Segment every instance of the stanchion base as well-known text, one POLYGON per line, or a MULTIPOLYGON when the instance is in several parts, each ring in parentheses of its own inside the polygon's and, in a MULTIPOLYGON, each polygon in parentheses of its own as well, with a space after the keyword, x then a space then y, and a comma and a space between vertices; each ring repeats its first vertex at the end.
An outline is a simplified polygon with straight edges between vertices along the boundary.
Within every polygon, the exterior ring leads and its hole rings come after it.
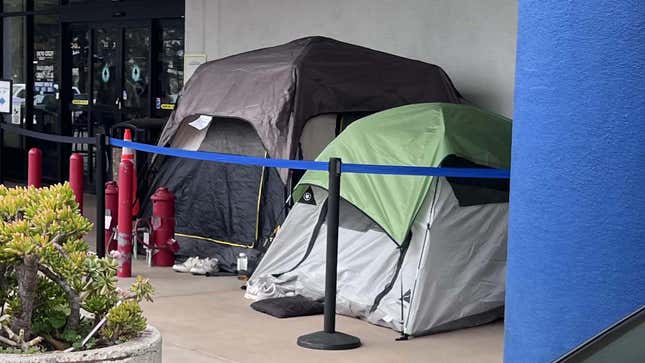
POLYGON ((297 339, 297 344, 302 347, 310 349, 327 350, 345 350, 357 348, 361 346, 361 342, 359 338, 339 332, 329 333, 322 331, 317 332, 301 336, 297 339))

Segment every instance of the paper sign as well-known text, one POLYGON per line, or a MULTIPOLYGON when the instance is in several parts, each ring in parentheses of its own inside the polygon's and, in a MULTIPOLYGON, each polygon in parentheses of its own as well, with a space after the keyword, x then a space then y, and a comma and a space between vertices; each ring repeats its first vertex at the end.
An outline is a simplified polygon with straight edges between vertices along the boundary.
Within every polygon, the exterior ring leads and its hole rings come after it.
POLYGON ((0 113, 5 113, 7 114, 12 112, 12 82, 5 80, 0 80, 0 113))
POLYGON ((11 123, 14 124, 19 125, 21 124, 22 108, 20 104, 16 104, 18 105, 13 106, 12 120, 11 123))
POLYGON ((106 214, 104 224, 106 230, 109 230, 110 228, 111 223, 112 219, 112 216, 106 214))
POLYGON ((203 130, 207 127, 208 127, 210 123, 212 120, 212 116, 202 115, 194 121, 190 122, 189 125, 192 126, 198 130, 203 130))

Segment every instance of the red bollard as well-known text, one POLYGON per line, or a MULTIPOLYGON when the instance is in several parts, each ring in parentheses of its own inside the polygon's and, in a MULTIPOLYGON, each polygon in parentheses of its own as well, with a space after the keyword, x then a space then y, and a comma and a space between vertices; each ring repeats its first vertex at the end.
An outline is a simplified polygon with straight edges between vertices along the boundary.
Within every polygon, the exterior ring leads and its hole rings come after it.
POLYGON ((118 183, 119 187, 118 194, 118 223, 117 246, 118 256, 117 261, 118 265, 117 270, 117 277, 131 277, 132 229, 132 174, 134 170, 133 163, 127 160, 121 160, 119 168, 119 174, 118 183))
MULTIPOLYGON (((132 177, 133 177, 132 201, 133 205, 132 215, 136 217, 139 213, 140 209, 138 198, 138 185, 136 167, 136 163, 134 150, 127 148, 123 148, 121 156, 122 160, 129 160, 133 163, 134 169, 132 177)), ((131 142, 133 141, 132 136, 132 132, 130 129, 126 128, 124 132, 123 140, 131 142)))
POLYGON ((152 261, 153 266, 173 266, 175 258, 174 254, 180 248, 174 238, 175 228, 175 196, 165 187, 159 187, 156 191, 150 198, 153 204, 153 214, 151 223, 153 228, 152 235, 152 239, 154 246, 152 261))
POLYGON ((42 151, 37 148, 31 148, 28 153, 28 179, 27 186, 33 186, 40 189, 42 181, 42 151))
POLYGON ((108 255, 112 251, 117 250, 116 234, 113 235, 117 226, 118 216, 118 187, 116 182, 112 181, 105 182, 105 202, 106 216, 108 215, 111 217, 109 225, 106 224, 105 237, 105 243, 106 245, 105 250, 108 255))
POLYGON ((73 191, 75 195, 76 202, 78 203, 81 214, 83 213, 83 156, 77 153, 73 153, 70 157, 69 172, 69 178, 70 186, 73 191))

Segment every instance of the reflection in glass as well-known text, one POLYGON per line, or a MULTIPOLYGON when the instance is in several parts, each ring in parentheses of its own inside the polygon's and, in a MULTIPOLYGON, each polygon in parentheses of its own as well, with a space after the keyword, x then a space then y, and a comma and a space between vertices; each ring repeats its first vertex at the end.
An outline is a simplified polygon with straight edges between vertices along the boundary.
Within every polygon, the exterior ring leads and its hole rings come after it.
POLYGON ((43 132, 54 133, 58 132, 57 124, 59 108, 59 73, 57 68, 58 58, 57 46, 59 35, 59 29, 58 20, 56 15, 40 15, 34 17, 34 97, 33 101, 34 109, 34 129, 43 132))
MULTIPOLYGON (((59 134, 61 130, 59 122, 60 74, 58 67, 59 61, 58 43, 60 39, 58 15, 35 15, 34 20, 33 79, 34 85, 32 130, 52 134, 59 134)), ((43 151, 43 177, 55 179, 58 173, 57 160, 58 162, 57 144, 53 142, 38 141, 36 145, 43 151)))
POLYGON ((115 111, 120 109, 121 102, 120 98, 121 88, 121 81, 119 78, 119 71, 121 64, 119 59, 121 30, 118 28, 98 28, 93 31, 92 76, 92 97, 91 102, 94 106, 92 113, 90 128, 90 134, 92 135, 97 132, 103 132, 109 129, 113 124, 119 120, 119 114, 115 111))
MULTIPOLYGON (((7 17, 3 19, 3 60, 2 79, 11 79, 13 82, 12 97, 12 111, 11 115, 3 115, 3 121, 17 125, 24 125, 26 87, 25 89, 24 38, 25 34, 24 29, 25 22, 23 17, 7 17)), ((4 133, 4 142, 7 147, 17 148, 21 147, 21 138, 14 134, 8 133, 4 133)))
MULTIPOLYGON (((88 136, 89 132, 89 122, 88 115, 89 101, 88 94, 90 75, 88 66, 89 54, 89 33, 87 25, 77 25, 70 30, 70 39, 69 50, 71 53, 72 102, 70 106, 71 114, 71 126, 73 136, 88 136)), ((88 145, 74 144, 73 151, 87 151, 88 145)))
POLYGON ((159 65, 159 71, 158 76, 160 87, 160 93, 155 101, 155 109, 160 109, 162 105, 174 105, 183 86, 183 77, 184 71, 183 67, 184 53, 184 24, 180 18, 175 20, 165 20, 161 22, 162 34, 162 42, 158 59, 159 65))
POLYGON ((645 305, 619 321, 597 335, 591 338, 553 362, 556 363, 604 363, 609 362, 632 363, 640 363, 644 361, 645 353, 645 347, 642 342, 645 342, 645 305))
POLYGON ((96 29, 94 33, 94 42, 93 46, 94 50, 93 69, 93 104, 112 105, 116 104, 119 85, 117 80, 118 46, 118 41, 119 33, 117 29, 96 29))
POLYGON ((89 51, 89 39, 87 26, 80 26, 71 30, 71 39, 69 47, 72 55, 71 59, 72 69, 72 90, 73 100, 77 100, 77 102, 73 102, 73 105, 87 105, 89 83, 89 71, 88 67, 89 51))
POLYGON ((40 11, 55 10, 58 6, 58 0, 34 0, 34 10, 36 11, 40 11))
MULTIPOLYGON (((4 17, 2 27, 2 79, 13 80, 11 114, 0 115, 4 123, 11 123, 17 126, 24 126, 25 116, 25 101, 27 91, 25 85, 25 17, 4 17)), ((24 139, 15 133, 5 132, 4 139, 3 160, 0 161, 7 177, 23 179, 25 174, 24 139)))
POLYGON ((18 12, 25 11, 26 9, 26 1, 24 0, 3 0, 3 12, 18 12))
POLYGON ((124 120, 144 117, 147 113, 148 105, 149 81, 149 73, 148 65, 150 42, 150 34, 148 28, 126 28, 125 32, 124 55, 125 53, 124 66, 124 88, 122 98, 124 108, 124 120))

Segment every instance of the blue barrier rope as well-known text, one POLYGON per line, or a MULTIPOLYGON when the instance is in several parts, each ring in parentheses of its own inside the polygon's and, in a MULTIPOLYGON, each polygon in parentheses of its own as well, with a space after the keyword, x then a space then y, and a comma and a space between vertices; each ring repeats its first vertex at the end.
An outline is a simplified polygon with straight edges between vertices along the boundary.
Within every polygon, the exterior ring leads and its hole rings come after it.
MULTIPOLYGON (((328 162, 275 159, 209 152, 184 150, 126 141, 110 137, 109 144, 113 146, 169 156, 199 160, 246 165, 305 170, 311 170, 328 171, 328 162)), ((342 163, 342 172, 352 173, 396 175, 421 176, 437 176, 450 177, 506 179, 510 178, 510 170, 496 169, 468 168, 443 168, 437 167, 403 166, 363 164, 342 163)))

